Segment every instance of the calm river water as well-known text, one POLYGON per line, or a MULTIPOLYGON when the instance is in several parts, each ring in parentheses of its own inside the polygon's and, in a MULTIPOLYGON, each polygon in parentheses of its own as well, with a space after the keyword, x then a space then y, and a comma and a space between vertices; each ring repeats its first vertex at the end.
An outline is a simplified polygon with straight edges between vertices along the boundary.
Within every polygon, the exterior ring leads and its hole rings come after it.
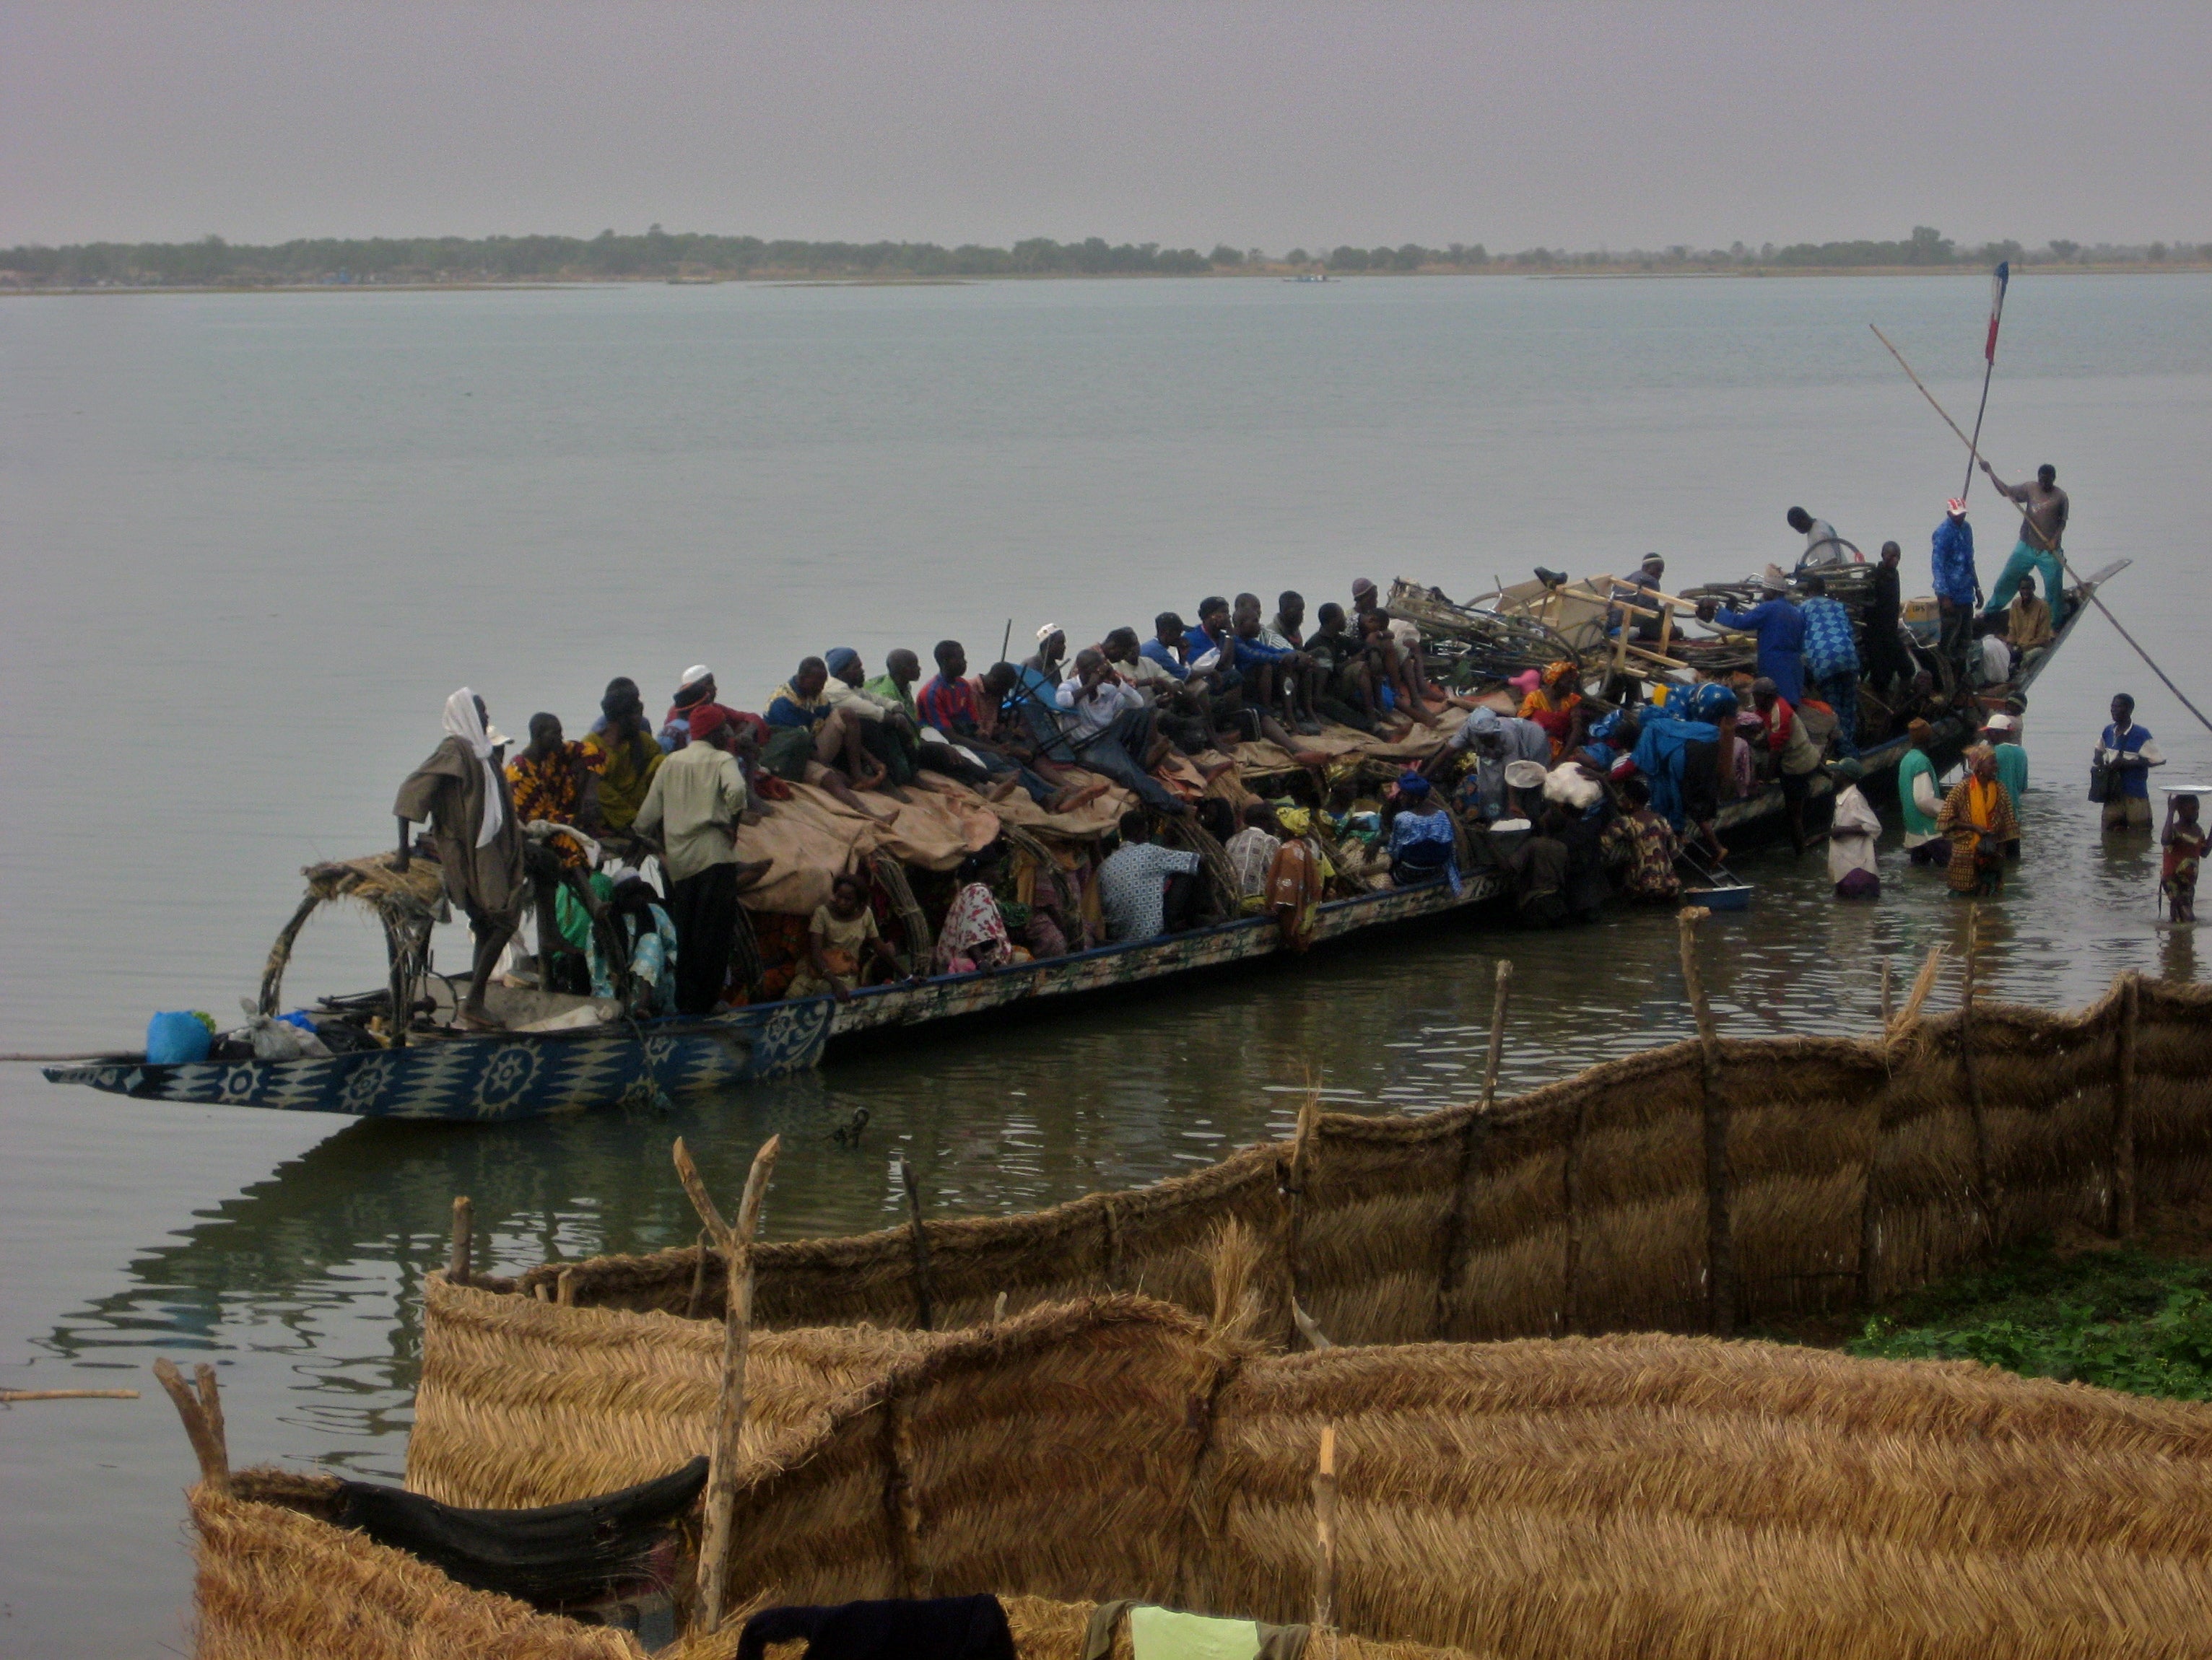
MULTIPOLYGON (((435 742, 442 698, 468 682, 511 731, 543 707, 579 727, 616 673, 660 693, 700 659, 751 706, 805 653, 965 639, 976 658, 1050 621, 1082 639, 1220 590, 1342 597, 1354 575, 1409 575, 1463 595, 1544 564, 1584 574, 1663 550, 1678 584, 1739 575, 1792 551, 1783 510, 1801 502, 1869 548, 1893 536, 1924 592, 1927 535, 1962 476, 1962 454, 1866 330, 1879 321, 1963 421, 1978 394, 1983 280, 1114 282, 898 288, 635 288, 538 292, 37 298, 0 303, 0 543, 9 560, 0 678, 12 732, 0 805, 0 1051, 128 1044, 155 1009, 234 1009, 295 899, 300 865, 383 845, 396 780, 435 742)), ((1577 934, 1526 938, 1462 927, 1201 988, 864 1060, 684 1112, 471 1132, 149 1105, 47 1087, 31 1067, 0 1064, 0 1387, 141 1386, 148 1398, 0 1408, 0 1654, 46 1657, 182 1651, 190 1575, 179 1527, 190 1451, 146 1368, 158 1353, 220 1366, 234 1456, 397 1475, 418 1357, 417 1278, 439 1262, 451 1196, 469 1192, 501 1268, 690 1238, 666 1148, 682 1133, 725 1190, 766 1133, 787 1136, 767 1224, 780 1237, 881 1225, 902 1149, 943 1210, 1005 1210, 1146 1181, 1283 1129, 1309 1077, 1346 1110, 1422 1110, 1470 1093, 1496 953, 1517 965, 1508 1077, 1525 1085, 1687 1031, 1667 918, 1623 915, 1577 934), (827 1137, 860 1104, 874 1118, 858 1153, 827 1137)), ((1984 439, 2002 470, 2055 460, 2075 497, 2076 566, 2133 558, 2111 603, 2194 696, 2204 678, 2203 457, 2212 449, 2212 278, 2042 278, 2016 283, 1984 439)), ((1985 972, 1998 997, 2076 1003, 2125 967, 2195 978, 2193 938, 2154 927, 2154 862, 2142 842, 2102 846, 2081 786, 2106 698, 2130 688, 2179 772, 2212 764, 2212 742, 2095 617, 2038 685, 2025 865, 1992 925, 1985 972)), ((1729 1031, 1862 1029, 1875 1017, 1879 966, 1960 932, 1960 910, 1891 851, 1879 908, 1837 907, 1815 857, 1750 861, 1756 908, 1711 927, 1715 995, 1729 1031)), ((365 924, 331 918, 311 929, 291 972, 295 990, 372 984, 381 954, 365 924)), ((1984 485, 1976 490, 1986 579, 2012 540, 1984 485)))

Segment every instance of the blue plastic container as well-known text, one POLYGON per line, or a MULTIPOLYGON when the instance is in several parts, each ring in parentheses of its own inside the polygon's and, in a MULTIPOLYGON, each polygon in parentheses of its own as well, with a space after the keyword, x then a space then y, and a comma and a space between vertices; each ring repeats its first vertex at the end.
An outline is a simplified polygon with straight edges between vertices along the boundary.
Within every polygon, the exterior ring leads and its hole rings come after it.
POLYGON ((162 1012, 151 1016, 147 1032, 146 1057, 149 1063, 163 1065, 186 1064, 204 1062, 210 1052, 211 1040, 208 1027, 191 1012, 162 1012))

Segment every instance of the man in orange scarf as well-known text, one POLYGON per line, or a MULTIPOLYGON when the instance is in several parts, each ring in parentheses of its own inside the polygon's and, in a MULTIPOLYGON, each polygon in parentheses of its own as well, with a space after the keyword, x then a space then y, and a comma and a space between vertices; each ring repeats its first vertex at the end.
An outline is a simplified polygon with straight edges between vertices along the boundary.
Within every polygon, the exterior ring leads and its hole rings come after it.
POLYGON ((2011 795, 1998 780, 1996 754, 1990 745, 1976 744, 1966 752, 1969 774, 1949 791, 1938 810, 1938 828, 1953 845, 1947 875, 1953 893, 1969 898, 1998 898, 2002 894, 2005 845, 2021 835, 2011 795))

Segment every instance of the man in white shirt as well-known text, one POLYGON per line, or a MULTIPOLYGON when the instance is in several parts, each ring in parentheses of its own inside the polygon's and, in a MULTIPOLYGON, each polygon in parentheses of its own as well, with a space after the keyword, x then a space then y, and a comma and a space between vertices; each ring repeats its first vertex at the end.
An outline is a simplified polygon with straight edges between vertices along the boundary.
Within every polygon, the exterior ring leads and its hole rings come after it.
POLYGON ((1116 942, 1145 941, 1190 927, 1194 919, 1200 861, 1197 853, 1164 848, 1151 841, 1149 821, 1141 810, 1124 814, 1120 824, 1121 845, 1102 864, 1098 872, 1101 907, 1109 938, 1116 942))
POLYGON ((678 934, 677 1003, 679 1015, 699 1015, 713 1012, 724 989, 735 941, 738 892, 767 872, 769 862, 739 863, 734 846, 734 838, 749 799, 747 785, 733 754, 735 733, 730 709, 708 702, 690 711, 690 742, 658 766, 632 827, 641 836, 658 839, 670 887, 666 908, 678 934))
POLYGON ((1802 570, 1820 569, 1863 558, 1855 547, 1843 540, 1827 521, 1814 518, 1802 506, 1791 506, 1786 516, 1789 525, 1806 536, 1806 548, 1797 567, 1802 570))
POLYGON ((1155 730, 1165 735, 1184 754, 1199 754, 1214 742, 1206 680, 1195 676, 1177 676, 1166 664, 1143 652, 1135 629, 1123 627, 1107 634, 1100 647, 1112 669, 1142 696, 1152 710, 1155 730))
POLYGON ((1053 695, 1059 710, 1073 717, 1067 736, 1076 764, 1102 774, 1138 794, 1147 806, 1174 817, 1187 815, 1191 809, 1153 779, 1138 758, 1152 760, 1155 741, 1152 715, 1142 694, 1121 677, 1098 647, 1085 647, 1075 657, 1073 673, 1057 686, 1053 695))

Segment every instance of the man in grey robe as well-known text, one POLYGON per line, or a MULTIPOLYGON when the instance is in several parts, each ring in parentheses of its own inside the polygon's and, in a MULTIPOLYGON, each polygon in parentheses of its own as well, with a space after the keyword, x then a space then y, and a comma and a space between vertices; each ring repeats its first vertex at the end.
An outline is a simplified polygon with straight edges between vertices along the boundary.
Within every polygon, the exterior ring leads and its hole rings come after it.
POLYGON ((1516 760, 1538 762, 1548 768, 1551 759, 1550 738, 1536 723, 1516 717, 1501 716, 1490 707, 1480 706, 1470 712, 1468 720, 1421 767, 1425 776, 1448 775, 1449 766, 1463 752, 1473 755, 1476 783, 1472 804, 1478 817, 1486 823, 1504 819, 1520 808, 1519 793, 1509 788, 1505 768, 1516 760))
POLYGON ((484 1002, 490 976, 519 923, 526 891, 521 833, 515 820, 500 754, 501 739, 489 729, 484 701, 465 687, 447 699, 444 713, 445 739, 400 786, 393 809, 399 823, 398 869, 409 868, 410 824, 426 823, 439 860, 447 895, 469 918, 475 943, 471 983, 457 1020, 472 1031, 498 1029, 484 1002))

